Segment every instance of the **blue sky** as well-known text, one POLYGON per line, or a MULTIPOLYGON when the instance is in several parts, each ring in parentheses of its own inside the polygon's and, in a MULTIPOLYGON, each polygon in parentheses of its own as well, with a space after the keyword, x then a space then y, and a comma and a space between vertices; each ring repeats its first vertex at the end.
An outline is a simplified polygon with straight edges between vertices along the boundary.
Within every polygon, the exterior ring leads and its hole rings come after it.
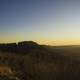
POLYGON ((80 1, 78 0, 0 0, 0 42, 14 42, 26 40, 31 40, 36 41, 42 44, 62 45, 65 44, 79 44, 80 42, 80 21, 80 1))

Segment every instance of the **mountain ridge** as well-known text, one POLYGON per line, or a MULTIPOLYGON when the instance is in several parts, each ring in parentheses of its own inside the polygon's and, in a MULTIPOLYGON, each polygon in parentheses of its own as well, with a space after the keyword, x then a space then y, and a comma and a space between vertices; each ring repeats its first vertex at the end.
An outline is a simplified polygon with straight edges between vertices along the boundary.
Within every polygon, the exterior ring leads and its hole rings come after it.
POLYGON ((14 43, 1 43, 0 46, 0 51, 4 52, 8 52, 19 53, 29 53, 33 51, 40 50, 44 49, 43 48, 42 46, 33 41, 20 41, 22 42, 14 43))

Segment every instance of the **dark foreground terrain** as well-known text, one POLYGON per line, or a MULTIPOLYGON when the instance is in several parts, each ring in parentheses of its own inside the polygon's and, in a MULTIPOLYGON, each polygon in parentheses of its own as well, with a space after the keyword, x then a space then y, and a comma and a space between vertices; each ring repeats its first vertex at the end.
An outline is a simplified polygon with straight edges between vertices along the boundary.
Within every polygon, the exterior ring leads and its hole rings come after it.
POLYGON ((80 62, 79 58, 80 52, 80 47, 78 46, 68 46, 64 47, 66 46, 60 47, 62 46, 57 47, 49 46, 38 45, 38 44, 32 41, 26 41, 24 42, 20 42, 16 44, 17 43, 4 44, 0 44, 0 80, 80 80, 80 62))

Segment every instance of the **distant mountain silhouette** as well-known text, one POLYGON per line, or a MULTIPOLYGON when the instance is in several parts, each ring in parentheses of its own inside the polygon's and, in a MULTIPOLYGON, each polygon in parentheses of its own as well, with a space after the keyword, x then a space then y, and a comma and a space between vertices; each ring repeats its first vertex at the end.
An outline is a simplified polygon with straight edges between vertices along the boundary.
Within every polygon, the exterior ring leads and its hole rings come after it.
POLYGON ((35 42, 31 41, 21 41, 23 42, 13 43, 0 44, 0 51, 7 52, 11 52, 15 53, 13 52, 18 53, 25 53, 29 52, 27 53, 34 51, 40 50, 43 49, 40 45, 35 42))

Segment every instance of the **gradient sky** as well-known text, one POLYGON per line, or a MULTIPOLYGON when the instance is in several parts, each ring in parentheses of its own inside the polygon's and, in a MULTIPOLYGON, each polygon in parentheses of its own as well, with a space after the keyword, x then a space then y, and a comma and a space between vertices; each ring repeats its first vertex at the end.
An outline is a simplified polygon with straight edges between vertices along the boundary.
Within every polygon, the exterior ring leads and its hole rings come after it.
POLYGON ((75 44, 80 44, 80 0, 0 0, 0 41, 1 43, 6 42, 15 42, 27 40, 32 40, 42 44, 58 45, 75 44))

